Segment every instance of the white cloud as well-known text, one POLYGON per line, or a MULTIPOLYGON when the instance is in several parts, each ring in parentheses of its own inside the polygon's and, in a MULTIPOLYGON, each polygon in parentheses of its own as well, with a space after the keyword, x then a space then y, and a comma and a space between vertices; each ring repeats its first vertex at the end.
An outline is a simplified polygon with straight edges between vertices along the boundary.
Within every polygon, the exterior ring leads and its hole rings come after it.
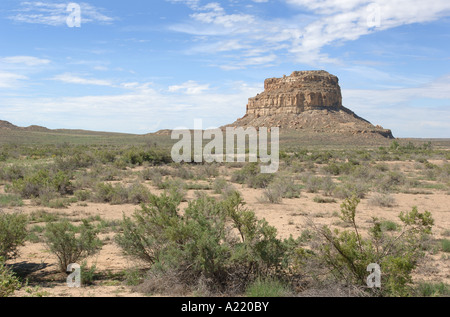
POLYGON ((390 89, 378 89, 374 90, 366 89, 342 89, 343 104, 354 111, 359 115, 375 124, 380 124, 387 128, 391 128, 396 136, 403 137, 450 137, 450 101, 450 74, 436 79, 426 84, 413 87, 390 89))
POLYGON ((194 81, 190 80, 180 85, 174 85, 169 87, 168 91, 171 92, 177 92, 181 91, 189 95, 194 95, 203 93, 205 91, 209 90, 209 84, 207 84, 201 85, 194 81))
MULTIPOLYGON (((70 14, 67 10, 68 6, 68 3, 59 3, 36 1, 20 2, 20 8, 16 10, 17 13, 8 18, 18 23, 22 23, 41 24, 53 26, 67 26, 67 19, 70 14)), ((87 3, 79 3, 81 10, 81 23, 98 23, 107 24, 112 22, 116 19, 101 12, 102 10, 87 3)))
MULTIPOLYGON (((203 52, 213 54, 217 53, 221 43, 240 43, 230 47, 230 51, 235 50, 236 60, 250 50, 258 48, 261 52, 260 57, 263 58, 275 54, 279 59, 287 57, 298 63, 320 66, 327 63, 341 63, 337 59, 329 56, 323 51, 324 47, 337 43, 356 40, 365 35, 375 32, 385 30, 407 24, 431 22, 446 16, 450 15, 450 2, 446 0, 436 0, 429 2, 418 0, 322 0, 317 1, 301 0, 283 0, 293 8, 292 16, 288 18, 268 20, 253 14, 236 12, 229 14, 219 3, 211 3, 207 5, 200 5, 199 1, 182 1, 168 0, 174 3, 185 3, 195 12, 190 15, 191 20, 182 24, 172 26, 172 30, 204 37, 203 43, 192 50, 209 49, 203 52), (295 17, 295 11, 300 15, 295 17)), ((243 67, 235 62, 223 63, 220 67, 233 69, 243 67)))
POLYGON ((0 88, 8 88, 6 89, 18 88, 20 85, 20 81, 28 79, 27 77, 22 75, 8 72, 4 72, 0 71, 0 88))
POLYGON ((147 133, 162 129, 176 128, 182 126, 192 128, 196 118, 203 119, 205 127, 215 127, 230 123, 245 114, 245 107, 249 98, 262 90, 260 84, 253 86, 240 82, 226 83, 226 92, 219 92, 215 89, 205 89, 211 85, 200 85, 193 81, 189 81, 181 85, 168 87, 164 89, 156 89, 152 83, 129 82, 118 85, 127 91, 112 95, 72 97, 39 98, 31 97, 10 98, 0 97, 0 102, 2 115, 10 121, 23 126, 34 124, 44 125, 51 128, 70 128, 117 132, 140 133, 147 133), (182 98, 176 92, 184 93, 182 98))
POLYGON ((13 64, 18 64, 28 66, 38 66, 50 64, 51 61, 47 59, 41 59, 36 57, 28 56, 12 56, 10 57, 6 57, 0 58, 0 63, 13 64))
POLYGON ((100 79, 96 79, 84 78, 68 73, 64 73, 64 74, 57 75, 51 78, 53 80, 60 81, 65 83, 74 84, 90 85, 107 86, 113 86, 113 83, 107 80, 100 79))

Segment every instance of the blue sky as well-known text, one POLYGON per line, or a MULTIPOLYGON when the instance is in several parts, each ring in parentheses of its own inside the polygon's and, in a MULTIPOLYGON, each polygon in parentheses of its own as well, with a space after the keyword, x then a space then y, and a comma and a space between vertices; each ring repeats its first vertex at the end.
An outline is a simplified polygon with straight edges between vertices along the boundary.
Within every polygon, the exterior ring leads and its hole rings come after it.
POLYGON ((168 128, 193 127, 195 119, 203 119, 204 128, 215 127, 230 123, 243 116, 248 99, 263 91, 264 78, 290 75, 293 71, 323 69, 339 77, 344 105, 371 122, 393 130, 395 137, 450 138, 450 0, 315 0, 257 0, 235 1, 182 0, 122 1, 96 0, 75 2, 42 0, 38 1, 2 0, 0 6, 0 118, 21 126, 36 124, 52 128, 84 129, 142 134, 168 128), (67 11, 70 2, 81 10, 67 11), (74 22, 79 15, 81 19, 78 28, 74 22))

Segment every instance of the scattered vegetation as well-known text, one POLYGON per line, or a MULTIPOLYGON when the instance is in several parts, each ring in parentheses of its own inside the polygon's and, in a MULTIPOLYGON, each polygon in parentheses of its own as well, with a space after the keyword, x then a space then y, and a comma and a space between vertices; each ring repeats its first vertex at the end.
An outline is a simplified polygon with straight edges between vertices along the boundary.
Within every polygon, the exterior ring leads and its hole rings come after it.
MULTIPOLYGON (((430 213, 415 208, 399 215, 399 221, 372 219, 361 226, 357 218, 357 207, 362 199, 371 208, 396 210, 398 193, 420 194, 449 193, 450 179, 450 156, 447 151, 430 143, 393 141, 383 146, 366 149, 301 148, 296 144, 287 145, 280 155, 281 161, 279 173, 262 174, 257 163, 210 164, 172 164, 168 143, 158 146, 144 139, 131 142, 115 143, 104 138, 102 145, 86 143, 87 138, 80 138, 77 143, 57 142, 0 145, 0 207, 9 213, 0 212, 0 296, 11 296, 22 285, 7 262, 15 257, 25 241, 32 243, 44 242, 57 261, 61 272, 65 272, 68 264, 82 261, 82 284, 90 285, 101 276, 95 264, 88 266, 86 258, 98 252, 102 245, 98 235, 107 233, 108 243, 117 243, 125 254, 140 260, 148 268, 144 271, 138 269, 124 273, 125 282, 146 292, 196 294, 202 296, 235 294, 260 297, 294 296, 298 285, 323 285, 330 279, 358 289, 365 295, 380 296, 449 296, 449 285, 442 283, 413 283, 411 275, 427 252, 440 252, 444 259, 450 251, 449 231, 442 230, 443 239, 431 238, 431 230, 434 223, 430 213), (342 203, 340 212, 334 211, 333 217, 339 217, 338 229, 314 224, 304 229, 293 217, 288 223, 298 229, 298 237, 283 240, 278 237, 276 229, 247 208, 238 188, 249 188, 258 193, 260 203, 288 204, 290 199, 304 197, 321 205, 324 210, 342 203), (99 216, 82 219, 78 216, 67 216, 67 211, 49 210, 67 208, 76 203, 80 208, 95 203, 135 205, 137 209, 131 217, 124 217, 122 221, 107 221, 99 216), (382 270, 382 289, 366 289, 367 267, 368 263, 379 263, 382 270), (25 205, 35 207, 28 215, 13 212, 25 205), (159 190, 164 194, 154 195, 159 190)), ((333 211, 310 212, 302 207, 301 216, 310 216, 320 223, 333 211)), ((45 295, 40 290, 25 288, 33 296, 45 295)))
POLYGON ((375 218, 371 229, 369 237, 363 237, 360 232, 360 228, 356 221, 356 209, 360 201, 356 196, 345 200, 341 207, 341 219, 349 224, 352 230, 340 231, 336 229, 332 230, 326 226, 317 227, 312 224, 322 241, 321 246, 317 249, 318 261, 324 266, 330 269, 337 281, 345 281, 349 285, 358 285, 362 288, 367 286, 367 266, 372 263, 377 263, 382 268, 382 289, 373 289, 374 295, 393 296, 409 296, 413 294, 410 284, 412 280, 412 271, 416 268, 418 260, 424 255, 422 250, 426 237, 430 235, 434 221, 428 211, 420 213, 415 206, 411 212, 403 212, 398 216, 402 222, 401 231, 398 235, 390 235, 387 230, 382 230, 382 223, 375 218))
POLYGON ((60 272, 66 272, 68 265, 79 261, 97 252, 100 248, 102 244, 97 236, 98 232, 87 220, 83 219, 81 226, 76 226, 72 224, 67 220, 63 220, 59 222, 51 223, 47 223, 45 230, 45 241, 50 252, 54 254, 58 260, 60 272))
POLYGON ((166 275, 176 279, 178 284, 188 288, 197 286, 202 283, 209 291, 220 292, 228 291, 241 292, 259 277, 269 275, 276 276, 288 268, 286 258, 293 244, 288 241, 281 241, 276 236, 276 229, 263 220, 258 220, 253 212, 245 208, 243 200, 237 192, 227 199, 219 201, 207 196, 191 201, 182 216, 177 212, 179 201, 170 196, 152 196, 150 204, 137 211, 132 218, 124 218, 123 233, 117 236, 117 241, 126 254, 136 257, 150 264, 153 275, 160 277, 166 275), (231 229, 237 230, 235 235, 231 229))

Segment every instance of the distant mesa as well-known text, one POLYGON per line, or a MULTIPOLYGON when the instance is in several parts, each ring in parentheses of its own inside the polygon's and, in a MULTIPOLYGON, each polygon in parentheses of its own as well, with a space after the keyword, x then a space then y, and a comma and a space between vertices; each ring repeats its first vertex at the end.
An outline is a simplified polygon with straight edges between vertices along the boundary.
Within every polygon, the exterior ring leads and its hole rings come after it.
POLYGON ((265 80, 263 92, 249 99, 245 116, 234 123, 224 127, 278 127, 282 130, 295 130, 307 132, 347 134, 387 138, 394 139, 391 130, 385 129, 380 126, 375 126, 366 120, 360 117, 342 105, 342 96, 338 78, 328 72, 322 70, 318 71, 295 71, 291 75, 280 78, 270 78, 265 80))

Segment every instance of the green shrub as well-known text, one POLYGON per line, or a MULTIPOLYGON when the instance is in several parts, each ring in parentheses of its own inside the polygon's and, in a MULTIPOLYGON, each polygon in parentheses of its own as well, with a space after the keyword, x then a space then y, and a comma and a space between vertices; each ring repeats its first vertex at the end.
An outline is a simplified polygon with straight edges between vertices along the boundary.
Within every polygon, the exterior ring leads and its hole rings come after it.
POLYGON ((214 180, 212 188, 213 188, 213 192, 216 194, 221 194, 226 188, 230 186, 226 179, 222 178, 219 177, 214 180))
POLYGON ((366 183, 354 181, 347 181, 345 182, 335 186, 333 190, 333 197, 341 199, 347 199, 353 197, 351 196, 355 196, 359 198, 364 198, 367 193, 369 189, 369 185, 366 183))
POLYGON ((92 194, 91 191, 87 190, 78 190, 74 192, 74 194, 78 201, 87 201, 91 198, 92 194))
POLYGON ((336 200, 331 198, 324 198, 319 196, 315 196, 313 200, 314 202, 319 203, 336 203, 336 200))
POLYGON ((450 252, 450 240, 448 239, 442 239, 441 242, 441 250, 444 252, 450 252))
POLYGON ((385 231, 397 231, 399 229, 399 225, 396 223, 392 221, 386 220, 379 222, 380 226, 380 230, 385 231))
POLYGON ((4 260, 0 257, 0 298, 8 297, 8 296, 13 294, 16 290, 20 288, 21 284, 18 279, 15 275, 9 268, 5 266, 4 260))
POLYGON ((399 186, 404 184, 406 180, 405 176, 401 173, 396 171, 390 171, 382 177, 377 183, 378 188, 382 191, 387 192, 392 191, 398 189, 398 185, 399 186))
POLYGON ((96 186, 94 196, 94 201, 104 203, 109 203, 115 205, 124 204, 128 203, 128 193, 127 189, 118 183, 114 185, 107 183, 98 183, 96 186))
POLYGON ((29 216, 29 221, 32 223, 51 222, 57 221, 59 216, 54 213, 47 212, 46 210, 41 209, 39 210, 33 211, 29 216))
POLYGON ((419 213, 415 206, 411 212, 402 213, 398 216, 402 222, 401 232, 395 236, 382 229, 382 223, 376 219, 370 231, 370 236, 365 238, 360 234, 356 219, 356 209, 359 203, 359 199, 354 197, 345 200, 341 207, 341 219, 352 227, 352 230, 340 231, 338 229, 332 230, 325 226, 316 229, 323 239, 318 250, 318 255, 322 264, 329 268, 334 276, 341 281, 345 281, 350 284, 366 288, 367 266, 371 263, 376 263, 380 265, 382 273, 382 288, 371 290, 376 294, 387 296, 407 296, 413 293, 409 285, 412 281, 411 272, 416 268, 418 259, 423 257, 423 245, 426 237, 430 235, 434 222, 429 212, 419 213))
POLYGON ((145 203, 149 202, 150 192, 147 187, 139 183, 134 183, 134 184, 127 188, 128 194, 128 202, 134 204, 138 204, 145 203))
POLYGON ((234 193, 224 200, 216 200, 205 195, 190 202, 182 215, 178 211, 179 200, 165 194, 158 196, 151 195, 150 204, 135 212, 132 218, 123 217, 123 232, 116 237, 116 241, 126 254, 140 259, 152 265, 152 272, 173 277, 173 271, 180 284, 194 286, 206 279, 209 288, 213 290, 237 289, 244 290, 247 285, 261 275, 276 274, 283 266, 283 259, 287 254, 288 244, 276 239, 276 230, 263 220, 258 220, 253 212, 243 207, 244 203, 238 193, 234 193), (235 229, 238 235, 232 234, 235 229))
POLYGON ((50 173, 48 170, 41 169, 34 173, 29 175, 24 178, 13 181, 12 190, 20 194, 24 198, 29 198, 40 197, 44 193, 49 192, 53 192, 58 193, 62 195, 69 194, 73 194, 73 187, 71 183, 70 178, 68 175, 61 171, 60 171, 55 174, 50 173))
POLYGON ((200 167, 198 173, 197 172, 197 177, 202 178, 204 177, 209 178, 217 177, 219 176, 219 172, 218 165, 214 163, 206 163, 200 167))
POLYGON ((7 260, 16 256, 17 254, 17 248, 23 244, 26 238, 27 234, 26 226, 28 221, 26 215, 16 213, 12 214, 8 214, 0 213, 0 257, 7 260))
POLYGON ((446 297, 450 295, 450 287, 449 285, 442 282, 438 283, 424 282, 422 282, 418 285, 417 290, 417 295, 423 297, 446 297))
POLYGON ((237 183, 241 184, 245 184, 252 188, 266 188, 274 178, 274 174, 266 174, 260 173, 260 166, 256 163, 248 163, 241 169, 236 171, 232 174, 231 181, 237 183))
POLYGON ((146 150, 133 147, 123 152, 121 160, 126 164, 133 166, 138 165, 142 165, 145 161, 151 164, 156 165, 166 164, 172 162, 171 156, 169 152, 164 150, 156 149, 152 149, 146 150))
POLYGON ((245 293, 246 297, 260 297, 264 298, 275 297, 285 297, 289 295, 292 291, 290 290, 288 286, 278 280, 271 278, 267 278, 263 279, 259 278, 255 281, 249 285, 245 293))
POLYGON ((23 206, 23 201, 21 197, 16 195, 1 195, 0 193, 0 207, 14 207, 23 206))
POLYGON ((395 205, 395 198, 390 195, 386 193, 378 193, 374 195, 368 200, 368 203, 373 206, 386 207, 391 207, 395 205))
POLYGON ((281 186, 277 185, 272 185, 274 186, 270 186, 263 191, 263 195, 261 201, 262 202, 269 202, 273 204, 278 204, 282 202, 283 189, 281 186))
POLYGON ((98 230, 93 227, 87 220, 82 220, 82 224, 78 227, 73 225, 66 220, 52 223, 47 223, 44 237, 49 251, 57 257, 61 272, 66 272, 68 265, 76 262, 98 252, 102 245, 101 241, 97 238, 98 230))
POLYGON ((81 284, 86 286, 87 285, 92 285, 97 277, 97 268, 95 264, 89 267, 87 263, 87 261, 83 261, 81 265, 80 266, 81 280, 81 284))
POLYGON ((257 163, 251 163, 247 164, 242 168, 236 171, 232 174, 231 181, 237 183, 242 184, 246 183, 249 178, 256 176, 259 172, 259 168, 257 163))
POLYGON ((291 178, 285 178, 279 177, 265 189, 263 193, 262 201, 267 201, 274 204, 281 203, 282 198, 298 198, 300 195, 300 186, 294 183, 294 180, 291 178))
POLYGON ((9 182, 15 181, 19 179, 23 179, 27 173, 27 168, 23 166, 13 165, 9 165, 11 166, 3 166, 0 170, 0 178, 1 180, 5 180, 9 182))
POLYGON ((305 185, 305 188, 308 193, 317 193, 321 188, 322 180, 320 177, 312 175, 309 175, 305 177, 304 176, 303 181, 305 185))
POLYGON ((257 189, 260 188, 267 188, 274 178, 274 174, 266 174, 261 173, 248 177, 246 183, 249 187, 257 189))
POLYGON ((322 178, 321 185, 321 189, 323 192, 325 196, 330 196, 333 194, 333 190, 334 190, 336 186, 331 177, 329 176, 324 176, 326 177, 322 178))

